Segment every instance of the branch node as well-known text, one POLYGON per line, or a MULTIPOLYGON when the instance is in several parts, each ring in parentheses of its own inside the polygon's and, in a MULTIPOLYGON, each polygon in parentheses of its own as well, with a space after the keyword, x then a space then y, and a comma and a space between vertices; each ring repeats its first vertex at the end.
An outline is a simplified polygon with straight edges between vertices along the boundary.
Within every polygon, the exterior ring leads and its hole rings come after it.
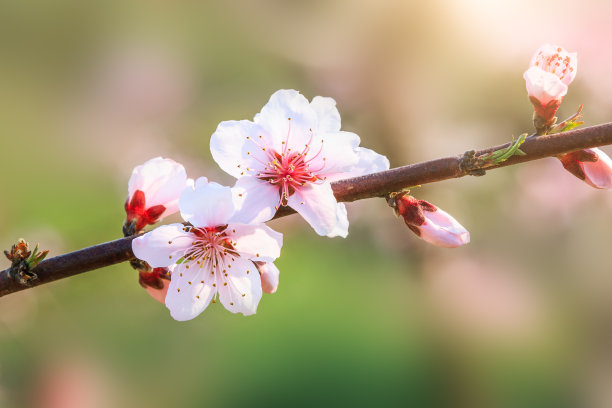
POLYGON ((38 243, 33 251, 29 250, 29 245, 24 239, 19 239, 18 242, 11 247, 10 251, 4 251, 5 256, 11 261, 11 266, 9 269, 8 274, 10 277, 21 285, 28 287, 32 286, 32 282, 38 279, 37 273, 32 272, 32 269, 45 258, 49 251, 38 252, 38 243))
POLYGON ((482 176, 486 175, 486 170, 482 168, 486 163, 483 159, 477 156, 475 150, 470 150, 465 152, 459 163, 459 168, 463 175, 482 176))

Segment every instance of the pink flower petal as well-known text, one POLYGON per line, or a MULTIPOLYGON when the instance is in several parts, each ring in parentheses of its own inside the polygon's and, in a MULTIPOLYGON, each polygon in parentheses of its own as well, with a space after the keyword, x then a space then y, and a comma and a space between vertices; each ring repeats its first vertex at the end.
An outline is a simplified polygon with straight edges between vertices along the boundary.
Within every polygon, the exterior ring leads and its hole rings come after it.
POLYGON ((586 161, 581 163, 586 177, 585 182, 598 189, 608 189, 612 188, 612 159, 606 154, 598 148, 594 148, 590 149, 597 155, 597 161, 593 162, 586 161))
POLYGON ((273 262, 266 262, 264 263, 257 263, 257 267, 259 271, 261 279, 262 288, 263 292, 270 294, 275 293, 277 290, 279 282, 279 274, 280 272, 273 262))
MULTIPOLYGON (((261 161, 266 162, 267 157, 258 145, 260 136, 262 137, 261 146, 273 146, 274 140, 268 136, 267 132, 253 122, 246 120, 239 121, 225 121, 220 123, 211 138, 210 143, 210 147, 213 158, 222 169, 229 174, 237 178, 246 175, 253 175, 248 169, 260 169, 261 165, 261 161)), ((280 146, 280 139, 278 142, 280 146)))
POLYGON ((132 249, 136 257, 147 262, 153 267, 167 267, 173 264, 180 259, 183 251, 191 246, 192 242, 191 234, 185 232, 182 224, 177 223, 168 225, 161 226, 143 235, 136 238, 132 241, 132 249))
POLYGON ((183 262, 175 267, 171 277, 171 280, 165 302, 166 306, 170 311, 172 317, 178 321, 184 321, 192 319, 204 311, 217 291, 213 285, 215 282, 215 275, 212 275, 208 269, 203 267, 195 262, 183 262))
POLYGON ((288 144, 286 147, 296 151, 301 151, 308 142, 309 144, 311 132, 317 123, 317 115, 307 99, 296 90, 279 90, 272 95, 269 101, 255 117, 254 122, 262 127, 267 134, 274 139, 274 144, 268 146, 277 151, 281 151, 285 146, 280 143, 284 141, 288 144))
POLYGON ((194 190, 190 188, 185 189, 179 200, 179 205, 182 217, 187 221, 197 227, 207 227, 224 225, 228 223, 235 210, 232 192, 230 188, 213 182, 209 184, 205 178, 197 179, 194 190))
POLYGON ((370 149, 360 147, 356 147, 355 151, 358 157, 358 162, 349 169, 348 171, 327 176, 327 181, 333 181, 384 171, 390 169, 390 163, 386 156, 381 155, 370 149))
POLYGON ((526 82, 527 91, 529 96, 538 100, 542 106, 546 106, 550 102, 554 100, 561 100, 567 94, 568 88, 556 75, 542 70, 536 67, 532 67, 525 71, 523 76, 526 82))
POLYGON ((359 158, 355 150, 360 142, 359 136, 354 133, 350 132, 339 131, 334 133, 328 133, 320 135, 320 140, 325 140, 319 143, 321 146, 320 153, 315 144, 307 157, 311 158, 310 167, 316 173, 324 176, 333 175, 340 173, 345 173, 358 163, 359 158))
POLYGON ((334 196, 330 183, 325 182, 321 184, 309 184, 298 190, 288 198, 288 205, 299 213, 313 228, 317 234, 324 236, 333 232, 336 227, 338 222, 337 211, 337 202, 334 196))
POLYGON ((346 207, 344 203, 337 203, 336 220, 336 225, 332 231, 325 236, 332 238, 333 237, 339 236, 343 238, 346 238, 348 234, 348 230, 349 224, 346 207))
POLYGON ((255 225, 233 224, 229 224, 227 229, 231 234, 231 239, 235 241, 234 246, 235 250, 253 260, 271 262, 280 256, 280 252, 283 244, 283 237, 281 233, 277 232, 262 224, 255 225))
POLYGON ((310 103, 311 108, 315 111, 317 118, 317 124, 316 129, 317 133, 338 132, 341 128, 341 120, 340 115, 336 106, 336 102, 333 98, 317 96, 316 95, 310 103))
POLYGON ((426 219, 425 223, 418 227, 421 232, 421 238, 427 242, 438 246, 452 248, 460 246, 469 243, 470 239, 469 232, 451 216, 444 211, 438 208, 437 210, 432 212, 428 211, 423 212, 426 219))
POLYGON ((243 177, 238 179, 232 190, 233 195, 238 208, 232 217, 230 222, 246 223, 244 224, 265 222, 273 218, 277 210, 280 200, 279 187, 268 182, 254 177, 243 177))
POLYGON ((142 165, 135 167, 128 183, 128 194, 130 199, 137 190, 143 191, 145 193, 147 209, 157 205, 162 205, 166 208, 160 219, 178 211, 178 199, 183 190, 189 184, 184 167, 180 164, 170 159, 166 159, 158 157, 146 162, 142 165))
POLYGON ((261 279, 256 267, 250 260, 240 257, 238 257, 224 265, 220 266, 227 272, 215 274, 216 278, 216 283, 219 295, 219 299, 225 308, 233 313, 241 313, 245 316, 255 314, 262 295, 261 279))

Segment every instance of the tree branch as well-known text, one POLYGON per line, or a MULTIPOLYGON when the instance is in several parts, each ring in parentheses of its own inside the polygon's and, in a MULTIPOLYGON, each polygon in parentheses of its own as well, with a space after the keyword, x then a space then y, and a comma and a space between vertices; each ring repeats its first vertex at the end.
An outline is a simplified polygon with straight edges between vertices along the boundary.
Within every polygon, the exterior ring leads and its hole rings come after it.
MULTIPOLYGON (((556 134, 528 138, 521 147, 526 156, 516 155, 496 165, 479 165, 469 161, 465 157, 479 157, 491 152, 508 147, 509 143, 474 152, 470 155, 460 155, 441 158, 391 169, 387 171, 342 180, 332 183, 334 194, 339 201, 350 202, 366 198, 381 197, 389 193, 408 187, 461 177, 471 174, 476 170, 488 170, 557 155, 577 150, 612 144, 612 123, 604 124, 556 134)), ((130 260, 134 257, 131 247, 133 236, 108 242, 44 260, 32 270, 39 277, 28 286, 23 286, 10 276, 10 268, 0 272, 0 296, 93 270, 130 260)), ((295 211, 283 206, 274 218, 289 215, 295 211)))

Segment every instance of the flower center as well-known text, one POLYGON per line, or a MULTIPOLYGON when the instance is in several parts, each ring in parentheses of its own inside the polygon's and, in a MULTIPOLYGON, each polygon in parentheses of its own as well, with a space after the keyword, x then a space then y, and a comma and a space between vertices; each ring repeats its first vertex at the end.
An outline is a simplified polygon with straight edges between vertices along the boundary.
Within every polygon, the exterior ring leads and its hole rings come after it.
POLYGON ((311 146, 314 136, 312 129, 310 129, 310 137, 308 143, 305 143, 303 149, 297 152, 288 147, 291 134, 291 118, 288 118, 288 130, 286 138, 282 143, 282 150, 280 153, 276 150, 264 147, 251 138, 247 137, 257 145, 261 150, 265 152, 267 161, 263 161, 253 157, 263 165, 263 169, 256 172, 256 177, 279 187, 279 203, 276 207, 277 210, 281 205, 286 207, 288 198, 308 183, 316 182, 326 178, 316 174, 325 168, 326 157, 322 158, 323 164, 315 169, 310 168, 312 161, 319 157, 322 153, 324 140, 322 138, 319 150, 314 154, 310 154, 311 146))
POLYGON ((237 256, 238 254, 234 247, 235 243, 232 241, 227 232, 227 225, 222 226, 201 228, 191 227, 185 227, 183 231, 192 233, 182 238, 187 239, 193 239, 192 244, 186 249, 177 254, 172 255, 177 258, 177 263, 185 262, 189 264, 195 262, 201 268, 215 269, 219 264, 223 264, 225 256, 237 256))
POLYGON ((322 179, 320 176, 316 175, 310 170, 308 162, 311 160, 304 160, 305 153, 290 153, 280 154, 274 151, 271 156, 271 161, 267 163, 263 171, 258 174, 259 179, 267 181, 272 184, 278 185, 280 197, 280 205, 286 206, 288 197, 295 193, 296 190, 304 186, 309 182, 315 182, 322 179))
POLYGON ((570 66, 571 60, 569 55, 561 55, 564 54, 562 48, 558 48, 556 53, 549 55, 544 55, 542 51, 539 52, 534 65, 547 72, 551 72, 557 76, 562 80, 573 72, 574 68, 570 66))

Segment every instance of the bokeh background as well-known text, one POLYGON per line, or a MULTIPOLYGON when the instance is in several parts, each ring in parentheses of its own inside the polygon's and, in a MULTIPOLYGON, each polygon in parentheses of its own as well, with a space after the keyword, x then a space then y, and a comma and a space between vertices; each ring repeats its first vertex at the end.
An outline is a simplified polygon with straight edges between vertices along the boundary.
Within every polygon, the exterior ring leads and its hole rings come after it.
MULTIPOLYGON (((612 275, 610 259, 612 193, 594 190, 563 171, 555 158, 491 172, 485 177, 445 181, 412 191, 449 212, 471 231, 472 244, 452 250, 428 246, 409 231, 381 199, 350 204, 351 231, 347 240, 319 238, 296 216, 270 223, 285 234, 279 291, 262 299, 256 316, 244 318, 214 305, 193 321, 179 324, 137 284, 137 275, 126 263, 0 298, 0 407, 163 407, 352 406, 600 408, 612 406, 612 275)), ((5 0, 0 3, 0 246, 5 250, 21 236, 56 255, 120 237, 130 169, 154 156, 170 157, 184 164, 192 177, 204 175, 228 185, 234 181, 215 166, 208 149, 209 138, 221 120, 251 119, 277 88, 297 88, 309 98, 319 94, 337 99, 344 129, 359 133, 364 145, 390 157, 392 167, 497 144, 531 129, 531 112, 522 77, 534 50, 547 41, 579 53, 579 71, 558 114, 566 118, 583 102, 587 126, 612 120, 612 3, 595 0, 575 2, 513 0, 417 1, 388 0, 250 1, 35 1, 5 0)))

